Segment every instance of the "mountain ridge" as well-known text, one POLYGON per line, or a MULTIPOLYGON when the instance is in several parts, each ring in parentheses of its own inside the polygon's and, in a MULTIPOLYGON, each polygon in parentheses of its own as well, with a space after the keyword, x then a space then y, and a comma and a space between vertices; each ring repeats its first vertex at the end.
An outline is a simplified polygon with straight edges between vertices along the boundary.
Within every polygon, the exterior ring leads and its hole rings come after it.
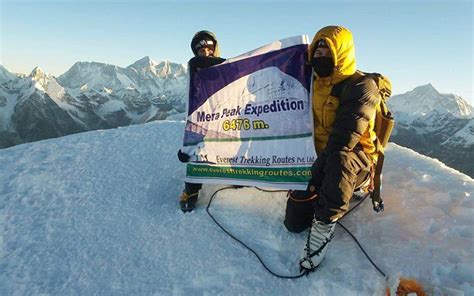
MULTIPOLYGON (((48 74, 38 67, 34 68, 29 75, 20 75, 12 74, 1 65, 0 70, 0 148, 47 137, 56 137, 75 132, 99 129, 105 129, 169 118, 184 118, 186 90, 187 69, 185 65, 171 62, 167 60, 156 62, 147 55, 124 67, 96 62, 76 62, 65 72, 58 77, 48 74), (62 118, 61 122, 71 130, 64 129, 50 118, 62 118), (50 111, 39 116, 34 112, 43 109, 50 111), (35 100, 27 104, 21 102, 35 100), (45 131, 37 126, 50 130, 45 131)), ((458 95, 440 93, 430 82, 402 94, 395 95, 387 101, 396 119, 392 141, 438 159, 474 177, 474 168, 470 168, 468 164, 473 156, 468 149, 473 149, 474 133, 472 127, 473 107, 458 95)))
POLYGON ((165 61, 157 63, 147 56, 133 63, 126 68, 100 62, 76 62, 64 73, 57 77, 44 72, 40 67, 35 67, 29 75, 14 75, 2 66, 0 73, 0 147, 8 147, 16 144, 45 138, 62 136, 72 133, 98 129, 105 129, 163 119, 185 111, 185 102, 186 68, 182 65, 165 61), (48 112, 37 112, 40 110, 48 110, 48 112), (61 118, 61 125, 57 121, 61 118))
POLYGON ((431 157, 437 158, 447 164, 469 175, 474 178, 474 167, 470 164, 474 163, 474 156, 472 152, 474 148, 474 126, 473 108, 469 103, 457 95, 440 93, 430 84, 425 84, 405 93, 396 95, 389 99, 388 104, 395 118, 396 124, 390 141, 412 149, 431 157))

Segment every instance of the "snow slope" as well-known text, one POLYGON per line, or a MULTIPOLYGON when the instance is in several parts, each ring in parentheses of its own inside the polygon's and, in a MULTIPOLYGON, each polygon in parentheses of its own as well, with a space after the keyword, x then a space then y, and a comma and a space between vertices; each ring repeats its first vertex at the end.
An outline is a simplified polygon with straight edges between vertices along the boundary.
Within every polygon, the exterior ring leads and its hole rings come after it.
POLYGON ((1 83, 12 80, 16 79, 16 75, 13 74, 8 71, 4 66, 0 64, 0 83, 1 83))
MULTIPOLYGON (((296 280, 276 279, 265 271, 254 256, 224 234, 206 215, 205 206, 217 186, 204 186, 197 210, 186 215, 177 208, 177 198, 182 188, 185 166, 179 163, 175 154, 181 143, 183 123, 165 121, 104 131, 95 131, 27 144, 0 150, 0 295, 18 294, 91 295, 134 295, 154 293, 158 295, 381 295, 384 281, 345 232, 338 228, 325 260, 318 270, 309 276, 296 280)), ((400 276, 415 277, 423 282, 459 290, 474 296, 473 208, 474 180, 434 160, 391 143, 387 152, 384 179, 386 210, 382 215, 373 212, 369 200, 342 221, 354 233, 381 268, 393 278, 400 276)), ((218 220, 257 251, 273 270, 283 274, 298 274, 297 263, 306 235, 288 233, 282 225, 286 201, 284 193, 264 193, 253 188, 229 189, 218 194, 211 209, 218 220)))

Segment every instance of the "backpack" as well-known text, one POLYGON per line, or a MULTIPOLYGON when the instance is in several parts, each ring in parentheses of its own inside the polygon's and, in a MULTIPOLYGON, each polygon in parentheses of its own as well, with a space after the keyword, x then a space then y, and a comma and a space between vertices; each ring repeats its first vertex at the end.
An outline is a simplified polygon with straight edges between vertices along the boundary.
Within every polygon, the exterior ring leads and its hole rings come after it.
POLYGON ((359 81, 364 77, 370 77, 376 84, 381 98, 380 102, 376 107, 376 111, 374 131, 376 135, 375 147, 377 156, 377 161, 372 169, 370 183, 365 191, 369 191, 372 201, 373 207, 376 212, 380 212, 384 210, 384 203, 381 196, 381 191, 382 171, 384 160, 384 153, 395 124, 394 118, 388 107, 387 102, 391 95, 392 91, 391 83, 389 79, 381 74, 377 73, 369 73, 358 71, 349 78, 348 83, 344 83, 342 91, 346 91, 350 85, 353 85, 359 81))
POLYGON ((386 145, 387 145, 395 124, 394 118, 388 107, 387 102, 391 95, 392 89, 390 80, 386 77, 378 73, 362 73, 366 76, 368 76, 373 79, 377 86, 381 97, 380 103, 376 107, 375 125, 374 129, 376 136, 376 152, 378 155, 377 163, 375 164, 375 168, 373 172, 372 184, 369 189, 371 200, 372 198, 373 207, 376 212, 380 212, 384 210, 384 204, 381 195, 382 170, 384 161, 385 149, 386 145))

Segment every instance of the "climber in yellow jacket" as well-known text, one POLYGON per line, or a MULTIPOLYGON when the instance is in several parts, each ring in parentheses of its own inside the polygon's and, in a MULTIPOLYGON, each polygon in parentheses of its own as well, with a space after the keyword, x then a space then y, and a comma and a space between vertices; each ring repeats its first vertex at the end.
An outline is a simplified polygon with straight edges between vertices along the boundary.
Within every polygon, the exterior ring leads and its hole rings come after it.
POLYGON ((370 178, 371 167, 376 160, 374 123, 376 108, 381 99, 376 83, 370 78, 356 74, 355 52, 352 34, 348 29, 338 26, 327 26, 317 32, 309 48, 309 60, 313 69, 313 91, 314 139, 318 157, 312 168, 312 177, 306 191, 296 191, 290 192, 285 220, 286 227, 293 232, 300 232, 311 226, 300 264, 301 268, 310 271, 314 270, 324 258, 329 243, 333 238, 336 221, 342 217, 349 208, 349 202, 355 189, 362 183, 370 178), (303 208, 298 209, 298 202, 309 201, 301 204, 303 208))

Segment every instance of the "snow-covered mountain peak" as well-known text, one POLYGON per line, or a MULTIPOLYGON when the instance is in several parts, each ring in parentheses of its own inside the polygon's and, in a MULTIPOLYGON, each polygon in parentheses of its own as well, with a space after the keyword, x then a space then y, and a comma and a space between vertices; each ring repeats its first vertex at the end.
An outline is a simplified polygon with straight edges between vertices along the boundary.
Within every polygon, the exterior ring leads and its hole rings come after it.
POLYGON ((440 96, 441 95, 434 86, 430 83, 423 85, 414 88, 413 90, 406 93, 405 94, 417 99, 414 103, 422 101, 426 103, 426 102, 430 103, 434 103, 441 99, 440 96))
POLYGON ((128 68, 133 68, 137 70, 138 70, 146 68, 153 68, 158 65, 158 63, 151 59, 149 56, 145 56, 127 67, 128 68))
POLYGON ((38 66, 36 66, 31 72, 28 77, 32 83, 33 86, 37 89, 41 91, 48 91, 50 84, 54 84, 56 89, 61 89, 61 87, 53 76, 45 72, 38 66))
POLYGON ((434 86, 430 83, 423 85, 417 87, 413 89, 413 93, 414 92, 418 94, 425 94, 429 93, 434 94, 439 94, 439 93, 434 86))
POLYGON ((407 115, 420 116, 430 116, 436 113, 437 115, 448 114, 457 118, 472 117, 472 107, 462 98, 456 95, 450 94, 443 94, 437 91, 435 87, 430 82, 429 84, 423 85, 405 93, 393 96, 389 101, 389 105, 395 113, 407 115))
POLYGON ((158 63, 151 59, 150 57, 146 56, 127 67, 127 69, 133 70, 138 74, 151 79, 159 78, 176 77, 181 76, 187 72, 186 68, 179 64, 173 63, 167 60, 162 61, 158 63))
POLYGON ((388 102, 390 109, 394 114, 396 125, 391 140, 403 146, 414 149, 423 154, 439 159, 445 163, 474 177, 473 161, 474 129, 473 107, 467 103, 464 99, 457 95, 440 93, 432 84, 426 84, 418 87, 408 92, 394 96, 388 102))
POLYGON ((95 62, 76 62, 70 69, 57 78, 61 85, 70 88, 80 88, 87 84, 88 89, 101 89, 105 87, 109 89, 116 90, 128 87, 136 87, 136 84, 130 74, 130 70, 113 65, 95 62))
POLYGON ((158 64, 148 56, 145 56, 145 57, 135 62, 126 68, 134 71, 138 74, 140 75, 144 75, 146 77, 152 78, 152 79, 158 76, 156 72, 156 67, 158 64))
POLYGON ((159 70, 160 77, 161 76, 165 76, 171 74, 171 63, 168 61, 167 60, 160 62, 157 66, 157 67, 159 70))
POLYGON ((157 73, 159 76, 168 77, 166 76, 172 75, 176 77, 185 74, 187 70, 186 69, 183 65, 175 63, 171 63, 170 61, 166 60, 161 62, 156 66, 157 73))
POLYGON ((29 77, 30 77, 37 81, 40 79, 44 78, 48 76, 48 74, 43 71, 39 66, 36 66, 31 72, 29 75, 29 77))
POLYGON ((73 65, 70 69, 63 74, 58 77, 60 77, 67 76, 65 75, 77 74, 77 72, 87 72, 89 73, 94 72, 98 72, 110 70, 115 70, 119 68, 117 66, 109 64, 98 62, 77 62, 73 64, 73 65))
POLYGON ((111 72, 116 71, 119 67, 110 64, 98 62, 76 62, 69 70, 60 76, 60 77, 67 74, 68 73, 73 72, 89 72, 87 73, 96 72, 102 72, 106 73, 107 71, 111 72))

